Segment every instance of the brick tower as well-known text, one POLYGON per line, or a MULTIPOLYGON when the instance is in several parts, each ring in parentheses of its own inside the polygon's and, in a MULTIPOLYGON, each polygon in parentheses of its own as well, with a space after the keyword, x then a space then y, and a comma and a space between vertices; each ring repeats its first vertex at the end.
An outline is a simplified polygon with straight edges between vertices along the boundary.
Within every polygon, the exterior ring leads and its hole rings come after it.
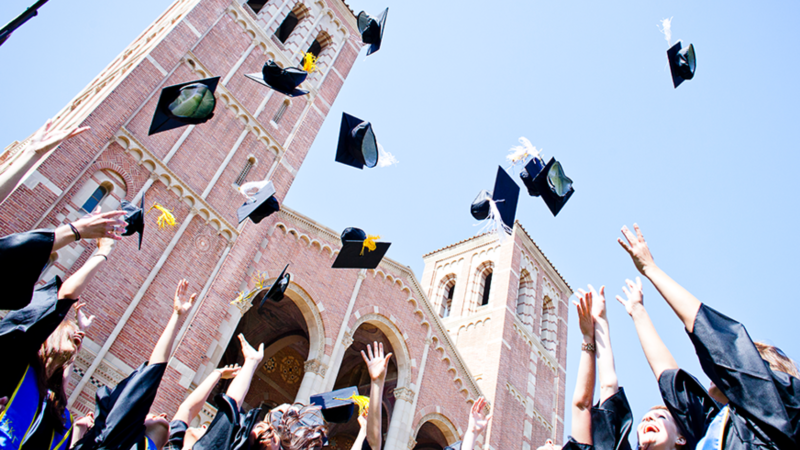
POLYGON ((511 236, 502 243, 492 234, 474 237, 425 255, 425 266, 422 283, 427 295, 483 393, 492 404, 494 412, 493 423, 485 438, 484 448, 505 449, 536 448, 549 438, 559 442, 563 434, 564 424, 568 300, 572 290, 517 221, 511 236))

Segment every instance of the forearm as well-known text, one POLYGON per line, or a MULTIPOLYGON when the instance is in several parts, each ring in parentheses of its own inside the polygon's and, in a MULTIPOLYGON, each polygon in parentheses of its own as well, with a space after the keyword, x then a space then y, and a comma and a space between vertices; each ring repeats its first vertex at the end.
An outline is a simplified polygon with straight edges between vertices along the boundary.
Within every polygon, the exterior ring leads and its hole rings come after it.
POLYGON ((153 364, 166 363, 169 358, 169 354, 178 329, 179 314, 173 312, 149 359, 149 364, 153 364))
MULTIPOLYGON (((591 433, 591 410, 592 406, 595 381, 595 356, 594 352, 586 351, 581 351, 575 390, 573 395, 572 412, 572 429, 571 434, 577 442, 585 444, 592 444, 591 433)), ((583 336, 583 344, 594 344, 594 337, 583 336)))
POLYGON ((71 229, 68 225, 62 225, 54 230, 54 238, 53 247, 50 253, 53 253, 73 242, 75 242, 75 236, 71 229))
POLYGON ((22 154, 4 171, 0 175, 0 204, 7 199, 28 171, 38 162, 39 158, 36 153, 23 150, 22 154))
POLYGON ((188 424, 194 417, 198 415, 210 394, 221 378, 221 374, 219 370, 214 370, 184 401, 180 406, 173 419, 174 420, 180 420, 188 424))
POLYGON ((610 340, 610 333, 607 317, 596 319, 595 326, 595 340, 597 364, 597 369, 601 391, 600 398, 601 403, 613 395, 618 391, 618 380, 615 368, 613 353, 610 340))
POLYGON ((461 446, 460 450, 473 450, 476 438, 476 435, 472 429, 468 428, 463 437, 461 446))
POLYGON ((106 257, 102 257, 98 255, 94 255, 88 259, 84 265, 64 282, 59 290, 59 298, 66 299, 78 299, 89 283, 99 270, 102 264, 106 263, 106 257))
POLYGON ((229 397, 237 402, 237 406, 241 408, 249 390, 253 377, 259 365, 260 361, 249 359, 245 359, 244 364, 237 375, 230 384, 226 393, 229 397))
POLYGON ((363 443, 366 438, 366 427, 361 427, 363 428, 360 428, 359 432, 351 448, 351 450, 362 450, 363 446, 363 443))
POLYGON ((645 308, 641 306, 635 308, 631 314, 643 351, 657 381, 665 370, 680 368, 671 353, 661 339, 656 330, 645 308))
POLYGON ((86 433, 87 429, 83 427, 73 426, 72 430, 72 434, 71 443, 69 448, 75 447, 77 443, 81 440, 86 433))
POLYGON ((369 412, 367 418, 367 440, 372 450, 380 450, 381 446, 382 406, 382 397, 384 384, 384 380, 374 380, 371 382, 370 393, 369 412))
POLYGON ((684 324, 687 331, 692 333, 697 313, 701 305, 700 301, 684 288, 668 276, 665 272, 655 265, 653 265, 645 269, 644 275, 649 279, 684 324))

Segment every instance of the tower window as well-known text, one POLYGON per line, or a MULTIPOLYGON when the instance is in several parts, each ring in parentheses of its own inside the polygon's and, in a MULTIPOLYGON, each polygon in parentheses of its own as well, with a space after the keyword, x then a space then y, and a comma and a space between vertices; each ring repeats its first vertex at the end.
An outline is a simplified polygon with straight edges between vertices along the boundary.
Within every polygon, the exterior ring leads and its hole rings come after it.
POLYGON ((308 49, 306 53, 310 53, 313 54, 315 58, 318 57, 321 52, 322 48, 322 46, 316 38, 312 43, 308 49))
POLYGON ((254 13, 258 14, 268 1, 269 0, 249 0, 245 3, 252 9, 254 13))
POLYGON ((283 116, 287 109, 290 103, 290 101, 289 100, 285 100, 281 105, 274 116, 272 120, 275 124, 279 123, 279 122, 283 116))
POLYGON ((443 318, 448 318, 452 307, 452 302, 454 294, 455 288, 455 282, 446 287, 442 304, 440 315, 443 318))
POLYGON ((108 194, 109 190, 104 186, 100 184, 86 202, 83 204, 82 209, 87 212, 90 213, 105 199, 108 194))
POLYGON ((285 43, 288 38, 291 34, 294 29, 297 25, 299 21, 298 17, 292 10, 287 16, 275 32, 275 35, 281 43, 285 43))
POLYGON ((234 183, 238 186, 241 186, 244 182, 251 169, 254 165, 256 161, 254 157, 249 157, 245 165, 234 183))
POLYGON ((489 299, 493 274, 491 272, 486 275, 484 279, 483 288, 480 306, 488 305, 489 299))

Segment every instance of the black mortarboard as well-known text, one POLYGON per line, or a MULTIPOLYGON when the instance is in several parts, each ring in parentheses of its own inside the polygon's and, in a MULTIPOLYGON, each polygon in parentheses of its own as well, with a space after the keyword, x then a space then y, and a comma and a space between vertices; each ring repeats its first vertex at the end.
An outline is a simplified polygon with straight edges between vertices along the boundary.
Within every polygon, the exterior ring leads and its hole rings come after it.
POLYGON ((306 79, 308 72, 295 67, 283 68, 279 66, 272 60, 268 60, 263 66, 261 74, 246 74, 245 76, 250 79, 277 91, 290 97, 302 96, 308 94, 307 90, 298 89, 298 86, 306 79))
POLYGON ((382 42, 382 39, 385 28, 385 24, 389 8, 387 8, 377 17, 373 17, 364 11, 361 11, 357 17, 357 26, 362 38, 362 42, 370 45, 366 54, 369 55, 379 50, 382 42))
POLYGON ((3 269, 0 273, 0 283, 3 287, 4 291, 0 301, 0 309, 11 309, 16 310, 24 307, 29 304, 34 293, 34 288, 49 260, 54 242, 54 230, 36 230, 13 234, 0 238, 0 265, 3 269))
POLYGON ((281 273, 276 279, 263 298, 259 307, 259 309, 263 308, 267 299, 277 302, 281 301, 284 297, 284 294, 288 287, 291 279, 291 274, 285 273, 289 266, 289 264, 287 264, 281 273))
POLYGON ((362 230, 357 228, 347 228, 342 234, 342 241, 343 245, 333 264, 332 268, 344 268, 373 269, 378 266, 391 244, 386 242, 375 242, 376 250, 370 250, 363 245, 367 237, 366 233, 362 230))
POLYGON ((538 157, 533 157, 526 165, 520 173, 520 177, 525 185, 530 196, 539 196, 540 194, 536 186, 533 181, 545 166, 542 159, 538 157))
POLYGON ((125 231, 120 235, 125 236, 129 236, 135 233, 139 233, 139 242, 138 246, 141 250, 141 245, 144 227, 144 209, 145 199, 143 193, 141 200, 141 206, 138 207, 125 200, 122 201, 120 209, 126 212, 124 218, 127 223, 125 231))
POLYGON ((572 180, 564 174, 561 164, 552 157, 549 162, 533 181, 533 183, 544 201, 555 217, 572 195, 574 191, 572 180))
POLYGON ((280 207, 278 202, 274 195, 277 192, 271 180, 246 202, 237 209, 238 222, 240 223, 249 217, 253 223, 258 223, 265 218, 275 212, 279 211, 280 207))
POLYGON ((327 422, 338 423, 345 423, 349 421, 355 411, 356 403, 352 400, 343 400, 359 393, 356 386, 346 388, 311 396, 309 403, 320 406, 322 414, 327 422))
POLYGON ((343 113, 336 156, 336 161, 362 170, 364 166, 372 168, 377 165, 379 157, 378 145, 371 124, 346 113, 343 113))
POLYGON ((476 220, 482 220, 488 217, 490 209, 489 199, 494 201, 500 214, 503 223, 510 228, 513 228, 516 210, 519 196, 520 188, 502 167, 498 167, 497 175, 494 188, 490 197, 489 191, 482 191, 474 201, 471 206, 471 213, 476 220))
POLYGON ((188 125, 194 125, 204 123, 212 118, 216 102, 214 95, 220 77, 214 77, 170 86, 162 89, 149 131, 149 135, 188 125))
POLYGON ((668 59, 674 87, 677 88, 683 81, 692 79, 694 75, 696 66, 696 57, 693 45, 691 44, 687 47, 682 49, 682 43, 680 40, 667 51, 668 59))

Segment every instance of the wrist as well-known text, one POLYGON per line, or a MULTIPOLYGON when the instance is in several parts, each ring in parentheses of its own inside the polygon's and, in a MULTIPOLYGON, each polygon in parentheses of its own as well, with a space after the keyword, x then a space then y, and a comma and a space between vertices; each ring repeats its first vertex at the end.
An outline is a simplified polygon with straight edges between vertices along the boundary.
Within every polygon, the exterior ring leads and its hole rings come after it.
POLYGON ((641 272, 646 278, 650 279, 652 275, 656 273, 660 270, 657 265, 653 262, 643 265, 641 272))
POLYGON ((584 334, 583 337, 582 343, 585 344, 593 344, 595 343, 594 334, 594 330, 592 330, 591 334, 584 334))

